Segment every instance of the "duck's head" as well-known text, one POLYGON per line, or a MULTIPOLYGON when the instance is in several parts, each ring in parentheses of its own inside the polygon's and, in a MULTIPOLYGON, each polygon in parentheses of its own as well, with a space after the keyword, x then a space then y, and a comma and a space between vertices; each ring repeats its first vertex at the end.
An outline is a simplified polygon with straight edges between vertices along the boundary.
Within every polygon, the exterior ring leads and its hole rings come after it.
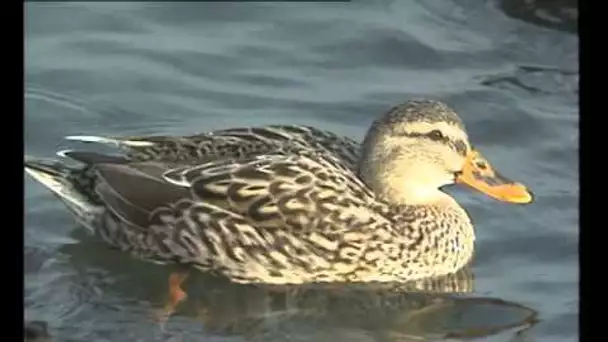
POLYGON ((361 163, 359 169, 360 176, 379 196, 392 203, 407 204, 429 204, 445 199, 447 195, 440 191, 440 187, 454 183, 465 184, 494 198, 505 202, 516 203, 531 203, 532 195, 522 184, 514 182, 500 175, 480 153, 471 146, 462 121, 453 110, 441 102, 426 100, 414 100, 397 106, 375 121, 367 134, 363 144, 361 163))

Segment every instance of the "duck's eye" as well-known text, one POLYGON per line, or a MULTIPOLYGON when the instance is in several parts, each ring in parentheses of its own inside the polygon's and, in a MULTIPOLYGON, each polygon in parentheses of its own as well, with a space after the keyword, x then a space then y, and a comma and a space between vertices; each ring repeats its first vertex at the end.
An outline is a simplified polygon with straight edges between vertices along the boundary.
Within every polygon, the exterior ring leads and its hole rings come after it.
POLYGON ((444 138, 444 136, 440 130, 433 130, 427 134, 433 140, 443 140, 444 138))

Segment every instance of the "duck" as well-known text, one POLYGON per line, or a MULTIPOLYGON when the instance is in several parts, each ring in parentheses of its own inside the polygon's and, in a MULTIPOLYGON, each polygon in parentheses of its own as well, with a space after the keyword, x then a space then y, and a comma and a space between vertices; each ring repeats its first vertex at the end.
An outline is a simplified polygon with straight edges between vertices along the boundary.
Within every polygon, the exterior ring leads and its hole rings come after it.
POLYGON ((218 274, 235 283, 282 285, 321 283, 400 283, 452 274, 469 264, 475 253, 475 230, 468 212, 443 189, 453 184, 464 185, 505 203, 526 204, 533 202, 532 192, 525 186, 499 174, 479 150, 472 146, 462 120, 453 108, 437 100, 415 99, 396 105, 375 119, 361 142, 310 126, 296 125, 275 125, 217 130, 188 136, 127 136, 123 137, 69 136, 68 140, 109 145, 117 148, 118 153, 102 153, 83 150, 62 150, 54 160, 25 155, 24 170, 62 200, 78 222, 112 247, 149 262, 177 265, 182 268, 169 276, 169 302, 166 309, 169 313, 186 295, 181 286, 191 269, 218 274))

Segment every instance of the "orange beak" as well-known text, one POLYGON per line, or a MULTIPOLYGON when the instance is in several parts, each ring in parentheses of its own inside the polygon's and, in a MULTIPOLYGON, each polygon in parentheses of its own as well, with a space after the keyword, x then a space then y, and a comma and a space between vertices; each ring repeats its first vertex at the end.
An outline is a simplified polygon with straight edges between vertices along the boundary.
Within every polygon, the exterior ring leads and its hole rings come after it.
POLYGON ((490 164, 478 151, 470 150, 466 157, 466 160, 462 172, 456 178, 456 183, 465 184, 491 197, 504 202, 523 204, 531 203, 533 199, 531 192, 521 183, 514 182, 502 176, 494 170, 490 164))

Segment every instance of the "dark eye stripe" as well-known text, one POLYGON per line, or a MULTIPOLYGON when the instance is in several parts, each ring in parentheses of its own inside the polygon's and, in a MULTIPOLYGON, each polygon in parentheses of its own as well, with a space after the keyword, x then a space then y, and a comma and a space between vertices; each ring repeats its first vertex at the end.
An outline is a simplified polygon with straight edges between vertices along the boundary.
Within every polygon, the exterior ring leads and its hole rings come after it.
POLYGON ((426 134, 429 138, 433 140, 438 141, 446 140, 446 139, 442 132, 438 130, 433 130, 426 134))
POLYGON ((457 139, 452 145, 456 151, 457 152, 462 156, 466 156, 467 154, 467 144, 463 141, 461 139, 457 139))
POLYGON ((460 139, 453 141, 448 137, 442 135, 441 138, 438 138, 437 134, 433 131, 426 133, 419 133, 415 132, 411 133, 403 133, 402 136, 421 138, 425 138, 430 139, 434 141, 438 141, 442 142, 446 144, 456 151, 459 155, 465 156, 467 152, 467 146, 465 142, 460 139))
POLYGON ((419 137, 426 138, 430 139, 434 141, 439 141, 448 142, 451 140, 450 139, 442 135, 438 136, 435 130, 432 131, 427 133, 419 133, 415 132, 409 133, 405 133, 401 134, 404 136, 411 137, 419 137))
POLYGON ((455 149, 460 155, 465 156, 467 152, 467 146, 466 144, 463 140, 459 139, 453 143, 454 150, 455 149))

